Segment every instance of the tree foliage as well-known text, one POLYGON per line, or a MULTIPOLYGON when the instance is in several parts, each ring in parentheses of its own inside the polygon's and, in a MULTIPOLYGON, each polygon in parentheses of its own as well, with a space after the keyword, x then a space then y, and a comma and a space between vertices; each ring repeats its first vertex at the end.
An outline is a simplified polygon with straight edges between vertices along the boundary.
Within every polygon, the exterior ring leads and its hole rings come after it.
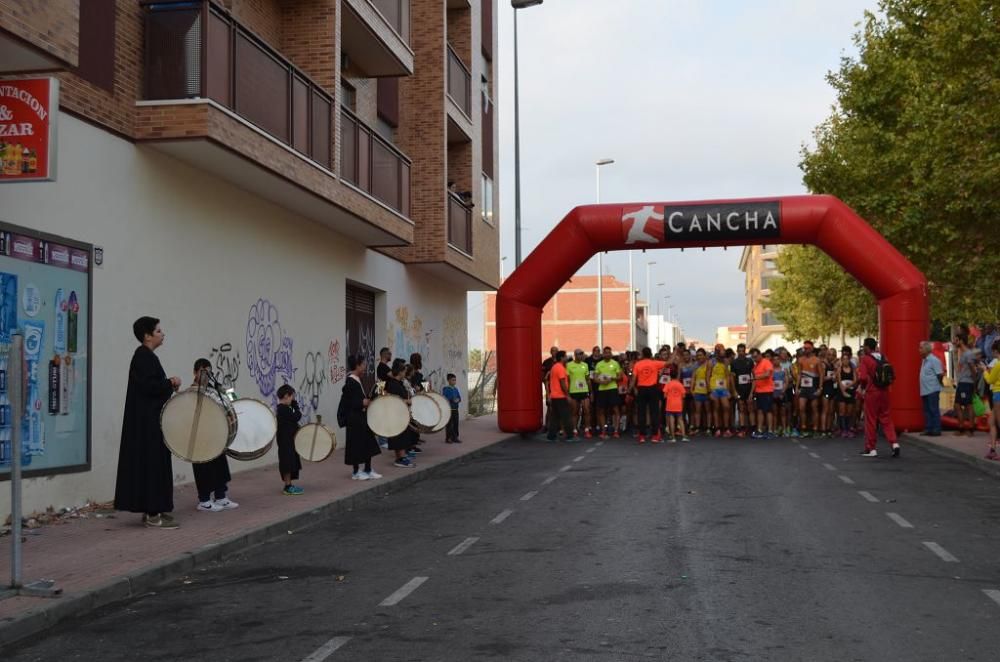
MULTIPOLYGON (((933 318, 946 321, 997 320, 999 303, 989 284, 976 290, 975 283, 989 283, 1000 270, 1000 6, 993 0, 880 0, 878 14, 866 13, 855 38, 859 56, 843 59, 838 70, 827 75, 838 96, 832 115, 815 130, 815 149, 803 148, 801 167, 809 191, 837 195, 877 229, 928 277, 933 318)), ((826 332, 837 331, 840 324, 852 329, 865 327, 871 314, 867 307, 855 305, 864 300, 860 285, 844 274, 830 274, 824 260, 808 259, 814 251, 793 247, 787 250, 785 280, 772 298, 772 311, 798 332, 823 325, 808 312, 794 309, 803 303, 794 292, 818 284, 810 266, 829 277, 844 307, 835 307, 826 332)))

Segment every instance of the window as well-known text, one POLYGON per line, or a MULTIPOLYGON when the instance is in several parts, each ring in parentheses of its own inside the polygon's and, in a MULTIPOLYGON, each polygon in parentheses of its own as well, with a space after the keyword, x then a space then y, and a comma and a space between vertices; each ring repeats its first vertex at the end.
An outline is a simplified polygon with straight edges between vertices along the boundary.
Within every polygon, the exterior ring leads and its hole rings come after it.
POLYGON ((762 317, 762 325, 771 326, 780 325, 780 320, 770 311, 765 311, 762 317))
POLYGON ((494 222, 493 217, 494 204, 493 191, 493 180, 483 172, 481 179, 482 190, 481 209, 481 219, 492 226, 494 222))
POLYGON ((355 88, 344 80, 341 81, 342 99, 342 106, 345 107, 352 112, 356 112, 356 92, 355 88))

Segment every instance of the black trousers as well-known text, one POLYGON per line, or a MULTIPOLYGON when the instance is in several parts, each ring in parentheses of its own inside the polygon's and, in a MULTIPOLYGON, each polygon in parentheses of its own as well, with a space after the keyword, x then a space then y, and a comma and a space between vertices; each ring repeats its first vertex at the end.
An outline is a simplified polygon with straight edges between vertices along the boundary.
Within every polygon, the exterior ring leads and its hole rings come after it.
POLYGON ((548 426, 548 438, 555 439, 561 426, 565 432, 567 439, 571 438, 573 434, 571 410, 569 402, 567 398, 552 398, 550 401, 550 416, 548 426))
POLYGON ((459 433, 459 411, 456 409, 450 409, 450 417, 446 429, 446 439, 450 440, 454 440, 458 439, 459 433))
POLYGON ((659 430, 660 418, 659 420, 661 390, 655 385, 639 387, 636 400, 639 431, 641 435, 654 434, 659 430))

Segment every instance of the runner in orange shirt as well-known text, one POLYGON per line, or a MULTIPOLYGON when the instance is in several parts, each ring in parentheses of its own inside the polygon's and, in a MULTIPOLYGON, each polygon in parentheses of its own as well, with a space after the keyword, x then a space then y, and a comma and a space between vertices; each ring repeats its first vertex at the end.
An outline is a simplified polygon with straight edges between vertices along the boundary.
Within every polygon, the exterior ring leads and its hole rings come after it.
POLYGON ((663 391, 666 403, 664 428, 670 443, 676 443, 676 434, 681 435, 681 441, 690 441, 686 434, 684 419, 684 404, 687 393, 687 389, 681 380, 668 377, 667 381, 663 386, 663 391))
POLYGON ((667 361, 652 359, 652 351, 648 346, 642 349, 642 358, 634 364, 632 373, 631 388, 636 389, 636 401, 639 431, 638 444, 646 443, 647 434, 652 434, 652 443, 660 443, 662 439, 659 428, 660 388, 658 384, 660 372, 667 366, 667 361))
POLYGON ((565 432, 566 442, 576 441, 573 434, 570 405, 568 399, 569 388, 567 371, 565 366, 566 362, 566 352, 561 350, 556 355, 548 376, 547 385, 547 399, 550 405, 552 413, 549 421, 547 438, 549 442, 556 441, 558 432, 560 428, 565 432))
POLYGON ((758 439, 770 438, 774 430, 774 423, 773 402, 775 386, 774 381, 774 370, 772 361, 773 353, 769 349, 763 356, 758 349, 754 348, 751 352, 751 357, 754 361, 753 374, 753 386, 756 409, 756 430, 751 437, 758 439))

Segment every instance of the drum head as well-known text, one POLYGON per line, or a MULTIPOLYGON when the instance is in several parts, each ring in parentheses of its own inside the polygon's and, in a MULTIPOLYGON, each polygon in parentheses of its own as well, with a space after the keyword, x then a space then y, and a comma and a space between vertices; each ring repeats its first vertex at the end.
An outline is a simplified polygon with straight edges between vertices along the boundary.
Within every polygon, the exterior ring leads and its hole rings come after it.
POLYGON ((161 412, 161 427, 166 445, 173 454, 182 459, 195 463, 204 463, 219 457, 226 449, 236 432, 237 422, 230 404, 205 393, 199 396, 197 389, 189 389, 173 396, 164 406, 161 412))
POLYGON ((277 422, 274 414, 266 404, 258 400, 250 398, 241 398, 232 402, 238 421, 238 428, 235 438, 225 452, 234 459, 247 461, 257 459, 264 456, 272 446, 277 430, 277 422))
POLYGON ((421 432, 432 432, 436 426, 440 424, 443 414, 436 400, 426 393, 414 395, 410 409, 411 423, 414 428, 421 432))
POLYGON ((406 430, 410 422, 410 411, 404 400, 394 395, 384 395, 372 400, 367 409, 367 422, 369 427, 374 434, 387 438, 397 436, 406 430))
POLYGON ((442 413, 441 419, 437 426, 435 426, 432 432, 438 432, 444 429, 447 425, 449 421, 451 413, 451 406, 447 398, 440 393, 432 392, 428 392, 427 395, 433 398, 437 403, 442 413))
POLYGON ((301 427, 295 435, 294 442, 296 451, 302 459, 312 462, 319 462, 325 460, 333 451, 336 447, 336 439, 332 431, 324 425, 317 423, 310 423, 301 427))

